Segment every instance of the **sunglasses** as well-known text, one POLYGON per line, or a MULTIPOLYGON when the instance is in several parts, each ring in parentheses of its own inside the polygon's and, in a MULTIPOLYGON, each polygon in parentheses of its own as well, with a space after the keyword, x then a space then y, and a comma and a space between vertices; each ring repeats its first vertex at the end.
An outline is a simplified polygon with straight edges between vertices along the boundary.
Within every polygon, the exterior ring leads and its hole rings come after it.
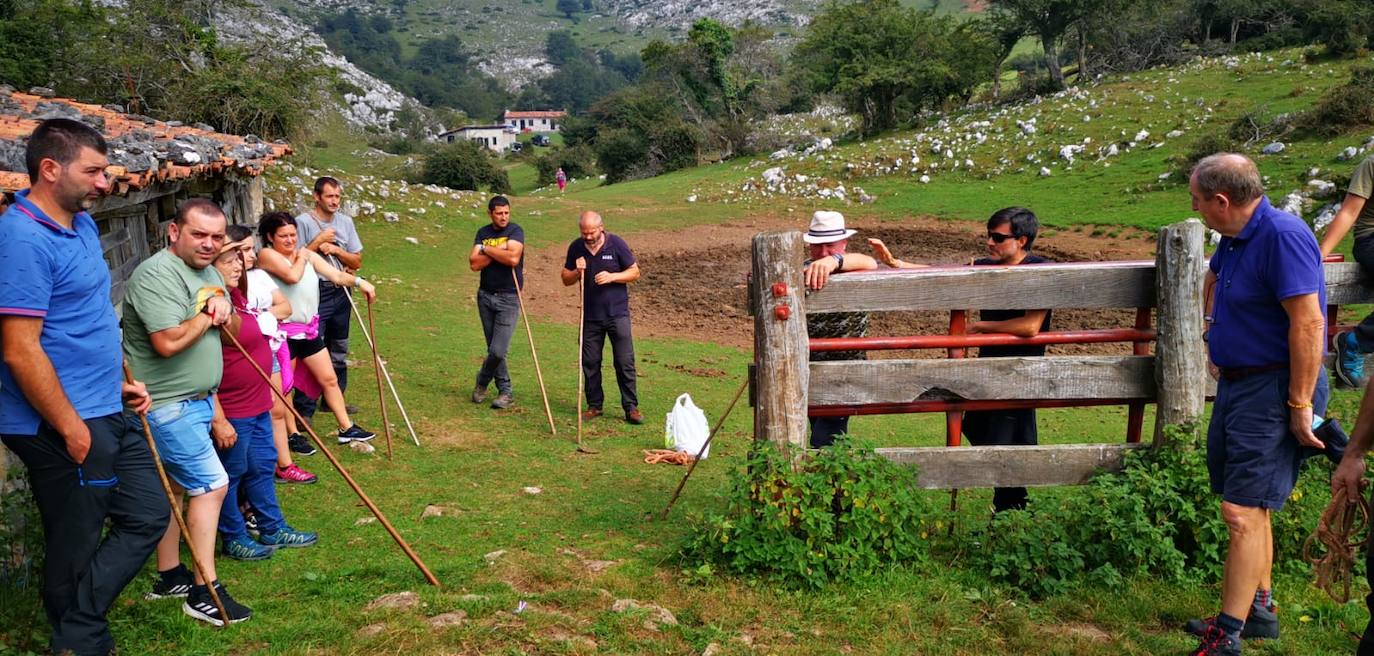
POLYGON ((987 233, 987 238, 990 239, 999 244, 1009 240, 1018 238, 1014 235, 994 232, 987 233))

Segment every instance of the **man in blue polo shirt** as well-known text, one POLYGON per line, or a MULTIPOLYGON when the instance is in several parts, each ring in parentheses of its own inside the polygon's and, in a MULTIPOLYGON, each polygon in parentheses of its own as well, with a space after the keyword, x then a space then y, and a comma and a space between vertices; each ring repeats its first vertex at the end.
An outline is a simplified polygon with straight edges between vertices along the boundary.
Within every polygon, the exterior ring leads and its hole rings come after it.
POLYGON ((111 654, 116 646, 104 616, 118 595, 138 572, 167 526, 169 507, 137 419, 123 412, 121 397, 136 411, 145 413, 151 403, 142 383, 123 384, 119 325, 110 300, 110 275, 102 254, 97 226, 85 209, 108 191, 106 144, 100 133, 81 123, 61 118, 41 122, 29 139, 25 156, 31 186, 0 218, 0 330, 4 353, 0 366, 0 440, 23 461, 42 520, 45 540, 43 601, 52 630, 51 647, 54 653, 111 654), (113 526, 103 541, 101 533, 108 518, 113 526))
POLYGON ((623 239, 605 231, 602 219, 598 212, 582 212, 579 223, 581 238, 572 242, 568 249, 564 268, 560 273, 563 284, 568 287, 582 280, 584 309, 582 350, 587 406, 584 417, 590 419, 601 415, 604 397, 601 381, 601 366, 605 340, 610 337, 613 355, 613 363, 626 421, 632 424, 642 424, 644 419, 638 407, 635 367, 627 284, 639 280, 640 270, 632 252, 623 239))
POLYGON ((1281 509, 1296 483, 1305 447, 1325 447, 1313 433, 1313 417, 1324 413, 1329 392, 1321 364, 1325 351, 1325 287, 1321 253, 1313 233, 1301 219, 1270 206, 1256 165, 1243 155, 1221 153, 1204 158, 1194 169, 1190 182, 1192 205, 1209 227, 1224 235, 1210 262, 1204 288, 1210 367, 1219 382, 1207 439, 1207 458, 1212 490, 1222 496, 1221 511, 1229 530, 1230 542, 1223 577, 1221 613, 1214 618, 1191 621, 1186 628, 1203 640, 1195 655, 1240 654, 1242 637, 1278 638, 1278 624, 1272 597, 1272 512, 1281 509))

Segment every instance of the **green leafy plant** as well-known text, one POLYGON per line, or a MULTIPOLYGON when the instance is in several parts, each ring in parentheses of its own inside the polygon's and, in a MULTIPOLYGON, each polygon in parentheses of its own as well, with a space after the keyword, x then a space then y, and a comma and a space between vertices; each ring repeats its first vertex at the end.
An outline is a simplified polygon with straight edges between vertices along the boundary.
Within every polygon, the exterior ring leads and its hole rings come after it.
POLYGON ((872 573, 894 563, 918 561, 924 557, 928 505, 915 492, 913 470, 896 465, 846 438, 806 459, 796 460, 770 443, 755 444, 743 469, 734 473, 726 511, 706 517, 695 528, 695 536, 686 548, 687 561, 699 572, 712 572, 699 566, 714 563, 726 572, 755 575, 815 587, 872 573))
MULTIPOLYGON (((1206 450, 1195 430, 1171 427, 1166 445, 1128 453, 1121 473, 1098 475, 1080 493, 1066 497, 1055 505, 1001 513, 994 520, 984 547, 971 552, 994 578, 1014 585, 1033 596, 1053 595, 1080 584, 1117 585, 1130 576, 1148 576, 1172 580, 1196 579, 1211 582, 1220 578, 1228 540, 1228 529, 1220 517, 1218 496, 1211 491, 1206 465, 1206 450)), ((1310 464, 1281 513, 1273 513, 1275 565, 1279 570, 1299 573, 1307 568, 1301 557, 1301 545, 1329 498, 1327 466, 1310 464)))

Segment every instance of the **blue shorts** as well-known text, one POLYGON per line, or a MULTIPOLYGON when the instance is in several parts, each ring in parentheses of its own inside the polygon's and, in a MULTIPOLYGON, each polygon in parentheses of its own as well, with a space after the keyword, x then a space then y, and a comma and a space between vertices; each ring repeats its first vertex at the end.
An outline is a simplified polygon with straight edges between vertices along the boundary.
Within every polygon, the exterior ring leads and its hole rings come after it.
MULTIPOLYGON (((1287 405, 1290 374, 1285 368, 1251 375, 1237 380, 1220 379, 1207 436, 1207 463, 1212 491, 1221 495, 1223 500, 1237 505, 1275 510, 1281 509, 1295 486, 1303 459, 1313 452, 1309 449, 1303 449, 1289 430, 1290 412, 1287 405)), ((1319 376, 1313 397, 1314 415, 1325 415, 1329 392, 1325 370, 1319 376)))
POLYGON ((210 426, 213 415, 213 405, 209 398, 195 400, 185 400, 161 406, 149 412, 147 418, 161 458, 167 473, 189 496, 198 496, 226 486, 230 480, 214 448, 210 434, 210 426))

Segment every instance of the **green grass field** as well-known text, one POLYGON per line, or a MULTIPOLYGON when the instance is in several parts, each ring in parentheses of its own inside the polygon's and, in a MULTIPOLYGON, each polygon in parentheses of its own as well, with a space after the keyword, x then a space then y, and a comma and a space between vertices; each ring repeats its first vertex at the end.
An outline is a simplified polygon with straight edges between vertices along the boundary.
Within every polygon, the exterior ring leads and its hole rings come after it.
MULTIPOLYGON (((532 328, 559 435, 550 436, 524 331, 517 332, 510 357, 518 405, 499 412, 466 399, 484 351, 474 304, 476 279, 464 260, 474 230, 485 222, 481 194, 437 195, 413 185, 383 198, 358 176, 379 170, 358 145, 342 137, 303 150, 294 163, 341 176, 349 199, 376 202, 379 211, 360 218, 368 278, 378 283, 377 327, 382 351, 423 443, 412 445, 393 406, 395 459, 374 455, 338 450, 339 458, 444 584, 431 589, 319 455, 299 462, 322 478, 319 485, 277 487, 290 523, 322 534, 319 545, 256 563, 220 562, 222 580, 256 613, 250 622, 219 632, 182 615, 176 603, 141 600, 154 575, 150 564, 118 601, 110 617, 124 654, 701 654, 714 644, 717 654, 1182 654, 1195 643, 1176 629, 1187 618, 1215 613, 1219 590, 1212 585, 1131 578, 1113 589, 1084 587, 1045 599, 1030 599, 965 565, 988 524, 990 492, 964 491, 951 535, 933 535, 930 558, 863 580, 806 592, 751 579, 688 574, 678 554, 697 515, 722 507, 727 478, 748 449, 752 426, 748 408, 736 408, 668 522, 646 519, 665 505, 683 469, 643 463, 640 450, 662 446, 661 420, 676 395, 687 390, 714 422, 744 376, 751 353, 707 342, 640 338, 636 343, 645 426, 631 427, 612 415, 587 423, 585 436, 597 455, 575 453, 576 327, 534 316, 532 328), (618 598, 657 604, 674 613, 676 626, 648 622, 648 613, 612 611, 618 598), (390 610, 367 609, 379 595, 418 592, 419 606, 390 610), (435 629, 427 618, 459 610, 467 615, 461 624, 435 629), (697 367, 726 371, 720 379, 694 375, 697 367), (381 220, 383 210, 401 215, 396 224, 381 220)), ((515 198, 515 215, 533 249, 567 241, 577 209, 600 208, 631 243, 644 231, 711 225, 760 214, 803 217, 816 207, 839 207, 852 218, 899 222, 915 213, 975 221, 1011 201, 1032 206, 1053 226, 1094 225, 1152 228, 1189 216, 1186 188, 1176 182, 1159 186, 1155 176, 1187 138, 1156 149, 1131 150, 1110 167, 1057 167, 1049 179, 1009 170, 982 180, 956 173, 919 186, 907 174, 862 176, 857 182, 880 199, 870 206, 781 197, 734 200, 723 192, 758 174, 769 162, 731 162, 613 186, 580 179, 563 196, 547 191, 515 198)), ((1245 96, 1278 110, 1298 108, 1341 77, 1261 68, 1239 81, 1205 68, 1187 74, 1155 71, 1107 83, 1108 92, 1219 96, 1214 113, 1236 114, 1245 96), (1290 99, 1296 85, 1313 88, 1290 99)), ((1335 605, 1302 576, 1278 579, 1284 638, 1247 645, 1247 653, 1298 655, 1350 653, 1367 617, 1359 601, 1335 605)), ((0 585, 0 655, 42 652, 46 630, 35 588, 0 585)), ((1125 431, 1125 408, 1042 411, 1041 437, 1045 443, 1120 442, 1125 431)), ((942 443, 944 421, 937 415, 856 418, 852 432, 885 445, 942 443)), ((1293 186, 1309 166, 1340 172, 1332 153, 1363 134, 1328 143, 1296 142, 1283 155, 1259 160, 1276 191, 1293 186)), ((1166 131, 1178 117, 1151 102, 1119 102, 1096 121, 1120 131, 1129 123, 1166 131)), ((350 400, 363 408, 360 424, 379 428, 376 394, 364 341, 355 337, 350 400)), ((907 134, 896 134, 868 144, 841 144, 832 158, 796 169, 827 176, 861 155, 877 161, 907 134)), ((281 167, 269 173, 273 204, 290 205, 301 197, 282 183, 290 173, 281 167)), ((1352 425, 1359 399, 1353 392, 1338 392, 1329 413, 1352 425)), ((1035 503, 1052 505, 1075 488, 1033 490, 1035 503)), ((1054 125, 1072 110, 1040 105, 1042 125, 1054 125)), ((574 293, 542 278, 527 283, 542 294, 574 293)), ((531 178, 519 165, 510 171, 518 190, 532 189, 531 178)), ((975 149, 970 158, 994 163, 997 156, 975 149)))

